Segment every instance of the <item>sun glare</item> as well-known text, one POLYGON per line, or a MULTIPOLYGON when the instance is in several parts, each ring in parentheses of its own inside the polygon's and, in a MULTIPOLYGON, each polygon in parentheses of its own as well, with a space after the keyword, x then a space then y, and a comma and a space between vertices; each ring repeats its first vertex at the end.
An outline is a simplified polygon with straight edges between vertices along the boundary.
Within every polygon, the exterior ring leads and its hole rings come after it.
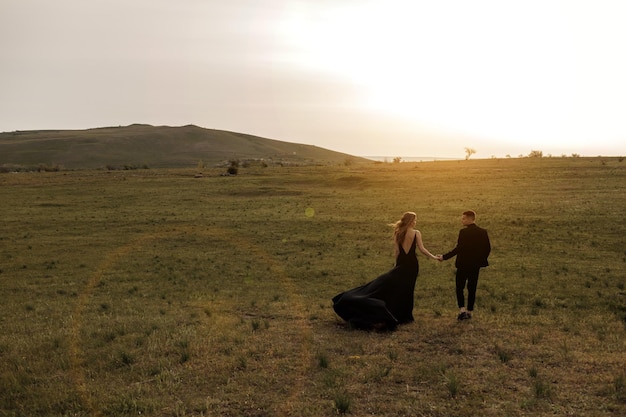
MULTIPOLYGON (((366 101, 356 104, 368 111, 383 113, 393 117, 401 123, 413 124, 476 136, 514 142, 528 141, 532 138, 541 141, 585 142, 591 132, 582 132, 573 127, 583 113, 589 118, 594 115, 593 110, 585 114, 579 103, 586 101, 585 92, 580 82, 581 72, 576 40, 572 34, 572 23, 557 2, 550 2, 542 7, 543 13, 538 16, 534 9, 520 4, 513 6, 506 2, 490 2, 487 14, 465 2, 456 2, 452 8, 433 2, 410 1, 390 2, 345 3, 335 6, 298 5, 291 8, 280 29, 295 53, 295 62, 304 68, 352 83, 362 92, 366 101)), ((603 126, 600 114, 595 126, 603 126)))

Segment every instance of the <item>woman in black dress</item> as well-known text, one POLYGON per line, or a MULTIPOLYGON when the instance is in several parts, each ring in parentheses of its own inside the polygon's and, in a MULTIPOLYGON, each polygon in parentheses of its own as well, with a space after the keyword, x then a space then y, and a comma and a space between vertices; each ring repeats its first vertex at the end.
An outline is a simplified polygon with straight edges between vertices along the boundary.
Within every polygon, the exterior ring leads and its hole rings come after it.
POLYGON ((353 327, 361 329, 394 329, 397 325, 413 321, 414 289, 419 270, 419 266, 416 253, 416 248, 433 260, 438 260, 438 257, 430 253, 423 245, 421 233, 414 228, 416 224, 416 214, 412 212, 405 212, 401 219, 394 224, 394 241, 396 262, 394 268, 366 284, 339 294, 332 299, 335 312, 353 327))

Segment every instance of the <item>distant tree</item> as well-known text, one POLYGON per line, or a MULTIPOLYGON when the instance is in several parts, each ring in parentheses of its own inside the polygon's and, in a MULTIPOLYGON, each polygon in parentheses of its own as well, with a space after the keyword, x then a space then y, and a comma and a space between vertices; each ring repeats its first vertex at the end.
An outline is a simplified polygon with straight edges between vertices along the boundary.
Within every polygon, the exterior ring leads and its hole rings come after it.
POLYGON ((227 169, 227 173, 230 175, 236 175, 238 174, 238 170, 240 163, 240 161, 238 160, 232 160, 230 161, 230 165, 227 169))
POLYGON ((476 153, 476 150, 472 148, 466 147, 465 150, 466 155, 465 159, 468 160, 471 156, 472 155, 476 153))
POLYGON ((402 159, 401 157, 394 157, 393 159, 393 163, 400 163, 402 159))
POLYGON ((508 154, 507 153, 506 158, 511 158, 511 156, 512 155, 508 154))
POLYGON ((528 156, 528 157, 535 158, 542 158, 543 156, 543 152, 539 150, 532 150, 528 156))

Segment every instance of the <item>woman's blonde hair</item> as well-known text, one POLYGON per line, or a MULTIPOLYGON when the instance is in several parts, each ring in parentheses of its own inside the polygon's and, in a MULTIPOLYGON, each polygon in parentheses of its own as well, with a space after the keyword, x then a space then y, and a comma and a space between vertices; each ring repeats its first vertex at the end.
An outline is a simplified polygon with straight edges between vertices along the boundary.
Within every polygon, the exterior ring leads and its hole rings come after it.
POLYGON ((412 212, 405 212, 400 220, 391 225, 394 227, 394 235, 393 233, 394 240, 398 245, 402 245, 405 237, 408 230, 412 225, 413 221, 417 219, 416 213, 412 212))

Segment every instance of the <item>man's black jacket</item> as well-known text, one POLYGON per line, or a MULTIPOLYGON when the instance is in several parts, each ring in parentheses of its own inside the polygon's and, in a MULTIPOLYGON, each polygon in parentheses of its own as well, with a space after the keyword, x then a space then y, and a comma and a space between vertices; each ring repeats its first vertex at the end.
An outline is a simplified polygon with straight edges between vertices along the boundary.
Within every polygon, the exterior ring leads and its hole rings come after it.
POLYGON ((451 251, 443 255, 443 259, 446 260, 456 256, 455 267, 465 269, 474 269, 488 266, 488 259, 491 249, 490 241, 488 235, 487 230, 479 227, 475 224, 471 224, 460 230, 456 247, 451 251))

